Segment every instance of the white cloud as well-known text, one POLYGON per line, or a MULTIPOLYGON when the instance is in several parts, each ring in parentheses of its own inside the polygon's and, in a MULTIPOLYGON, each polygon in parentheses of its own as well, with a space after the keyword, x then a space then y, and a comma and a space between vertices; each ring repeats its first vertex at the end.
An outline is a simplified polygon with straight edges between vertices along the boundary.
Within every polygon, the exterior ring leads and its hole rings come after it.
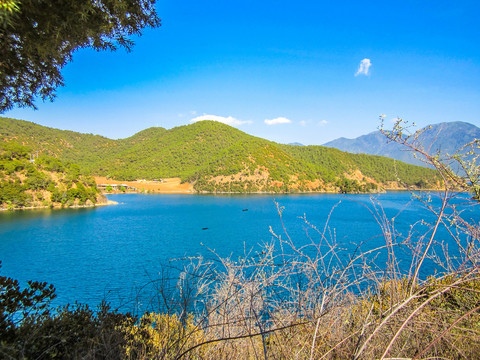
POLYGON ((361 61, 358 68, 356 74, 355 72, 355 76, 362 75, 369 75, 369 70, 372 64, 370 60, 366 58, 362 60, 361 61))
POLYGON ((221 116, 204 114, 205 115, 198 116, 190 120, 192 123, 200 121, 209 120, 217 121, 228 125, 235 126, 241 125, 244 124, 251 123, 251 121, 242 121, 235 118, 231 116, 225 117, 221 116))
POLYGON ((303 120, 302 120, 298 123, 302 126, 305 127, 307 125, 307 121, 303 120))
POLYGON ((265 124, 269 125, 273 125, 282 124, 291 123, 291 120, 288 119, 284 117, 276 117, 278 118, 270 119, 266 119, 264 120, 265 124))
POLYGON ((326 120, 321 120, 318 124, 318 126, 324 126, 328 124, 328 121, 326 120))

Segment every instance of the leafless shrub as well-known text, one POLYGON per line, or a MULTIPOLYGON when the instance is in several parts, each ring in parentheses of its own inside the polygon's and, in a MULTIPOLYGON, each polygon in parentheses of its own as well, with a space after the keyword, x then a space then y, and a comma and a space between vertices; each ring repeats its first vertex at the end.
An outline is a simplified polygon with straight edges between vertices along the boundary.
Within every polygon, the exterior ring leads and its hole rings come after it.
POLYGON ((398 359, 480 359, 480 320, 479 225, 466 213, 478 202, 458 193, 459 190, 472 192, 475 198, 479 196, 479 172, 477 164, 478 142, 474 141, 453 155, 431 154, 418 142, 419 132, 411 132, 400 119, 391 131, 382 130, 388 139, 402 144, 436 168, 443 182, 443 190, 435 193, 414 194, 412 201, 419 202, 431 213, 431 219, 418 219, 407 232, 401 233, 395 223, 396 217, 389 217, 375 198, 364 208, 378 225, 381 241, 376 237, 359 242, 353 250, 338 242, 328 216, 322 228, 318 228, 303 217, 306 241, 300 243, 290 237, 282 218, 283 209, 277 204, 281 232, 271 229, 272 239, 256 252, 247 253, 238 258, 223 258, 213 253, 213 259, 190 261, 181 273, 174 302, 168 301, 163 289, 159 289, 160 299, 178 314, 171 320, 175 326, 169 328, 150 321, 149 327, 174 341, 157 341, 158 348, 150 353, 161 359, 398 359), (436 272, 427 277, 424 268, 427 262, 435 264, 436 272), (410 253, 410 264, 400 263, 399 251, 410 253), (453 171, 454 162, 461 171, 453 171))

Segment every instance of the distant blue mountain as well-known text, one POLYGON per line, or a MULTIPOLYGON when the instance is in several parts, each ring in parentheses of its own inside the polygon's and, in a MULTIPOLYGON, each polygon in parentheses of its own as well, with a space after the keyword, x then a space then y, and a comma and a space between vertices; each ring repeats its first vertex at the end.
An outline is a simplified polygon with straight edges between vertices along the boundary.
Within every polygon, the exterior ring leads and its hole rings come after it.
POLYGON ((290 143, 287 145, 302 146, 306 146, 304 144, 297 142, 292 142, 294 143, 290 143))
MULTIPOLYGON (((443 153, 453 154, 465 144, 475 139, 480 139, 480 128, 469 123, 457 121, 435 124, 425 127, 418 140, 430 154, 434 154, 438 152, 443 153)), ((422 161, 414 157, 411 151, 396 143, 388 142, 385 136, 378 131, 377 131, 353 139, 341 138, 323 144, 323 146, 331 147, 352 153, 360 153, 385 156, 416 165, 425 165, 422 161)))

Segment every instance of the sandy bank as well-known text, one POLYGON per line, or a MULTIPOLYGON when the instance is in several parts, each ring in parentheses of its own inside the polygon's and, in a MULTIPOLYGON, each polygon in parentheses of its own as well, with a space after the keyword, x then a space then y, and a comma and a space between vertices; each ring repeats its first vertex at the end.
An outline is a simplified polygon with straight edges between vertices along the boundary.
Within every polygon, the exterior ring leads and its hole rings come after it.
POLYGON ((166 193, 194 193, 193 185, 188 183, 181 183, 180 178, 168 178, 161 181, 135 180, 137 181, 124 181, 109 179, 105 177, 94 177, 97 185, 102 184, 118 184, 116 185, 123 184, 136 188, 140 192, 149 191, 147 192, 166 193))

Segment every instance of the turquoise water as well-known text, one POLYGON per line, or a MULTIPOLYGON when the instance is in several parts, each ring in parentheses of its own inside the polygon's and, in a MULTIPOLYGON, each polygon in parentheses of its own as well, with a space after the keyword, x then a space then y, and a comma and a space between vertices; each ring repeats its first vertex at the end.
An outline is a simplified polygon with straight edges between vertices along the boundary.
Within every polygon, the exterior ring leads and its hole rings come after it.
MULTIPOLYGON (((213 252, 221 256, 238 256, 251 250, 259 250, 259 244, 272 241, 270 230, 285 237, 275 201, 284 208, 282 214, 285 226, 292 240, 299 245, 307 241, 305 220, 299 218, 305 215, 310 223, 322 230, 329 217, 329 234, 346 249, 353 249, 361 242, 366 241, 366 247, 373 247, 383 242, 381 229, 374 216, 376 212, 369 195, 276 195, 215 196, 211 195, 153 195, 127 194, 109 196, 110 200, 118 201, 119 205, 85 209, 41 210, 0 213, 0 259, 2 263, 1 275, 10 276, 23 282, 29 280, 45 281, 54 284, 57 290, 57 304, 73 303, 77 300, 82 303, 97 304, 105 298, 116 306, 127 306, 141 287, 156 278, 166 264, 176 265, 169 260, 201 255, 214 258, 213 252)), ((375 196, 389 219, 394 218, 400 232, 406 233, 412 223, 431 216, 419 203, 411 203, 410 193, 394 192, 375 196)), ((479 211, 472 211, 469 216, 477 216, 479 211)), ((308 231, 315 240, 316 232, 308 231)), ((405 263, 410 259, 406 253, 405 263)))

